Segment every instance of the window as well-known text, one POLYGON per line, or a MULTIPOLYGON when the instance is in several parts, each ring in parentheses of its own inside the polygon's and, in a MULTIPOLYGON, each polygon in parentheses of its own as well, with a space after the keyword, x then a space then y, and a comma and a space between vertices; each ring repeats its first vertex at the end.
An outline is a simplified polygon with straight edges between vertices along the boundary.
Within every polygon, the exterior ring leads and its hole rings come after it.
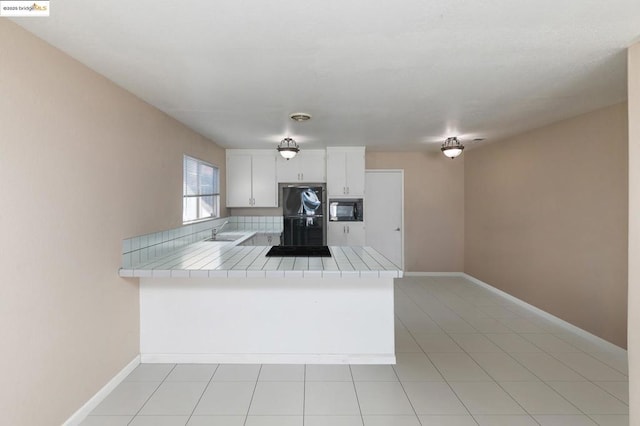
POLYGON ((183 165, 183 223, 212 218, 219 217, 219 169, 205 162, 185 155, 183 165))

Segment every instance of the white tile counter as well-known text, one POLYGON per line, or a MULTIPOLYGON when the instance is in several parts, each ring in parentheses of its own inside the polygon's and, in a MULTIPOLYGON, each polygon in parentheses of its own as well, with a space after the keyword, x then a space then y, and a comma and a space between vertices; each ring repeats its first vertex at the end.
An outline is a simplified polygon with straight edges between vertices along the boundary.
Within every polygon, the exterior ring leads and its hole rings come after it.
POLYGON ((294 277, 296 278, 345 277, 378 278, 376 277, 395 278, 403 276, 401 269, 371 247, 330 247, 332 257, 265 257, 270 246, 243 246, 237 245, 255 233, 247 233, 244 238, 231 242, 196 242, 173 252, 129 267, 120 269, 119 274, 123 277, 147 277, 204 278, 208 277, 223 278, 229 277, 236 278, 250 277, 255 278, 294 277))
POLYGON ((270 246, 248 246, 238 245, 256 233, 247 231, 235 241, 199 241, 120 269, 120 276, 140 278, 140 347, 142 363, 268 363, 395 364, 393 280, 402 276, 402 270, 371 247, 330 247, 331 257, 265 257, 270 246))

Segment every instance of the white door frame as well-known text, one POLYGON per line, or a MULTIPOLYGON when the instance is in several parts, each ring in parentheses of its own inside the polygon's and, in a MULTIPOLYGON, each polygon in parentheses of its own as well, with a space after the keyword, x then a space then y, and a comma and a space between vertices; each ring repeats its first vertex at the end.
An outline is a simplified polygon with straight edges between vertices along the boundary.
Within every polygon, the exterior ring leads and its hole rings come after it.
MULTIPOLYGON (((402 268, 403 272, 405 268, 405 241, 404 210, 404 169, 365 169, 365 178, 367 173, 400 173, 401 179, 401 226, 400 224, 401 232, 401 265, 398 265, 402 268)), ((366 205, 367 199, 367 194, 365 193, 364 201, 365 205, 365 227, 366 225, 366 219, 367 209, 366 205)), ((366 185, 366 178, 365 180, 365 187, 366 185)))

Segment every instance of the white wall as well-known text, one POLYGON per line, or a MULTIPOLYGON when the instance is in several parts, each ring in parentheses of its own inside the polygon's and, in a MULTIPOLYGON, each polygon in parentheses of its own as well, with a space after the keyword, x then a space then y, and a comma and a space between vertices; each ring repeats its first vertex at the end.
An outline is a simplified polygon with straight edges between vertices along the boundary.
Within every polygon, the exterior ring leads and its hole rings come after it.
POLYGON ((640 425, 640 42, 631 47, 628 52, 628 106, 629 128, 629 241, 628 264, 628 337, 629 379, 630 425, 640 425))

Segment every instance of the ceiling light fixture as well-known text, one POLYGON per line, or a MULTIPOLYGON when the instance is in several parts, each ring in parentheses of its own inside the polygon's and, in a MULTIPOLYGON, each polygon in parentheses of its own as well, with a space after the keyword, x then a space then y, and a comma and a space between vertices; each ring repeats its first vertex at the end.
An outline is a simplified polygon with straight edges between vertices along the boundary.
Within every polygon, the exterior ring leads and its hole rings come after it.
POLYGON ((462 154, 464 147, 460 141, 455 137, 448 137, 444 143, 442 144, 441 149, 444 155, 452 159, 457 157, 462 154))
POLYGON ((298 112, 296 113, 292 113, 290 116, 291 119, 297 122, 303 122, 307 121, 311 119, 311 115, 307 113, 302 112, 298 112))
POLYGON ((278 151, 282 157, 288 160, 296 156, 296 155, 300 150, 298 144, 291 138, 287 137, 280 142, 277 148, 278 151))

